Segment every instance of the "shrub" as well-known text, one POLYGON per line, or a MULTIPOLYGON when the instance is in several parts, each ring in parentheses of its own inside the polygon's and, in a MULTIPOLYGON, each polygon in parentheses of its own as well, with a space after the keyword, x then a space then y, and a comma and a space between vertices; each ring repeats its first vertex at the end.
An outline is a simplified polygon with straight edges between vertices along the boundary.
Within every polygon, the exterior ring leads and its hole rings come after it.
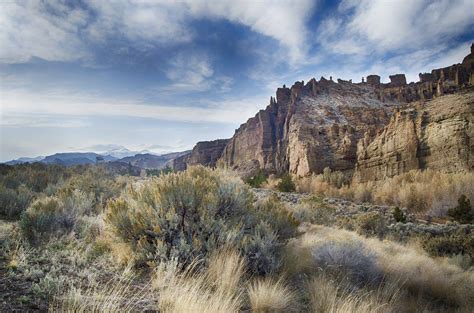
POLYGON ((386 229, 384 217, 380 213, 376 212, 372 212, 368 213, 362 214, 356 217, 356 229, 358 233, 367 236, 375 236, 382 237, 384 234, 386 229))
POLYGON ((433 236, 426 236, 422 239, 421 244, 424 249, 433 256, 451 256, 459 254, 469 255, 472 258, 474 258, 474 231, 467 234, 460 232, 453 234, 449 235, 433 236))
POLYGON ((294 216, 301 222, 305 221, 322 225, 332 225, 335 221, 335 216, 336 210, 334 206, 324 203, 318 196, 314 196, 303 200, 294 210, 294 216))
POLYGON ((337 188, 341 188, 344 185, 349 183, 349 181, 347 177, 340 171, 331 171, 330 167, 325 167, 327 168, 324 168, 322 176, 323 176, 323 181, 324 181, 337 188))
POLYGON ((268 223, 272 230, 276 231, 280 239, 287 239, 292 237, 296 234, 299 223, 292 212, 288 210, 282 202, 274 195, 266 199, 258 201, 255 205, 250 215, 254 220, 254 224, 258 224, 262 219, 268 223))
POLYGON ((27 208, 34 196, 34 193, 29 190, 29 188, 24 185, 20 185, 17 190, 7 188, 0 184, 0 215, 9 219, 15 219, 19 218, 22 212, 27 208))
POLYGON ((260 188, 263 184, 267 182, 267 178, 263 170, 259 170, 254 176, 248 177, 245 181, 247 184, 254 188, 260 188))
POLYGON ((404 212, 398 207, 395 207, 393 210, 392 215, 396 222, 405 223, 406 223, 406 216, 404 212))
POLYGON ((458 222, 466 224, 471 223, 474 221, 474 211, 471 205, 470 201, 463 193, 458 200, 458 204, 459 205, 454 208, 448 210, 447 214, 458 222))
POLYGON ((137 265, 144 265, 150 262, 158 262, 176 259, 184 266, 196 258, 207 259, 210 253, 223 246, 229 244, 245 253, 251 266, 260 272, 261 264, 273 264, 279 235, 285 236, 286 228, 280 225, 278 229, 272 229, 270 216, 253 208, 253 195, 247 186, 239 179, 222 170, 214 170, 199 166, 190 168, 183 172, 162 175, 137 189, 131 189, 123 197, 109 202, 105 220, 108 229, 113 238, 112 244, 123 244, 130 250, 137 265), (261 247, 265 253, 254 253, 261 247))
POLYGON ((296 187, 294 183, 290 174, 284 174, 281 178, 279 184, 278 182, 277 189, 281 192, 294 192, 296 189, 296 187))
POLYGON ((337 277, 347 279, 352 283, 361 286, 368 284, 375 284, 381 281, 382 276, 381 272, 376 263, 376 255, 370 252, 361 242, 353 241, 329 241, 313 247, 312 254, 315 264, 327 274, 331 274, 337 277))
POLYGON ((47 239, 52 235, 58 233, 63 233, 72 230, 75 222, 74 217, 63 210, 63 204, 57 197, 47 197, 35 201, 22 215, 20 221, 20 226, 23 233, 26 238, 31 241, 36 241, 42 239, 47 239))

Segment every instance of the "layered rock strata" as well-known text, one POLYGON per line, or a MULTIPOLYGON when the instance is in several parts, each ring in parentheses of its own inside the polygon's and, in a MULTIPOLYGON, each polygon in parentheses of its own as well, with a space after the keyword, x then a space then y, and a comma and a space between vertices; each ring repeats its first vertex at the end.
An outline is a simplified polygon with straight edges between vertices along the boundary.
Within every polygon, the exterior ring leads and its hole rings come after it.
POLYGON ((444 168, 450 170, 472 170, 472 152, 470 120, 472 113, 472 95, 470 89, 474 84, 474 44, 469 55, 461 63, 419 74, 419 82, 407 84, 404 74, 390 75, 390 83, 381 83, 379 75, 369 75, 365 82, 355 83, 338 79, 337 83, 330 79, 311 80, 306 83, 297 81, 290 89, 285 86, 277 89, 276 97, 271 97, 269 105, 239 127, 232 138, 224 146, 223 142, 206 148, 199 142, 191 154, 175 160, 176 168, 183 169, 189 164, 201 164, 213 166, 219 156, 224 164, 241 172, 244 177, 262 169, 269 173, 279 173, 289 172, 300 176, 321 172, 326 167, 352 174, 357 164, 356 178, 363 181, 394 175, 415 168, 444 168))
POLYGON ((385 128, 372 141, 369 135, 359 142, 357 154, 357 162, 354 180, 361 182, 380 179, 397 175, 415 169, 424 169, 428 168, 450 172, 474 171, 474 160, 473 156, 474 146, 474 87, 462 92, 437 98, 426 103, 419 103, 409 108, 396 111, 385 128))

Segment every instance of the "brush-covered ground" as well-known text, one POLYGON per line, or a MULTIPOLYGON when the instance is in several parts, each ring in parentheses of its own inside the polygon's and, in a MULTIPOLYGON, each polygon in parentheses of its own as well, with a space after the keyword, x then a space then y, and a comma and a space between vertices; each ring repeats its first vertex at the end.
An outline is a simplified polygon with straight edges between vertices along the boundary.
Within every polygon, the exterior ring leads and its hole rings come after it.
POLYGON ((351 185, 337 172, 297 180, 287 176, 276 180, 255 178, 245 183, 229 170, 194 167, 184 172, 163 174, 155 177, 137 177, 114 175, 99 166, 64 167, 38 164, 0 167, 0 311, 107 312, 365 312, 471 312, 474 305, 474 239, 473 212, 469 201, 472 197, 473 175, 417 172, 376 184, 360 186, 351 185), (252 188, 256 181, 267 188, 252 188))

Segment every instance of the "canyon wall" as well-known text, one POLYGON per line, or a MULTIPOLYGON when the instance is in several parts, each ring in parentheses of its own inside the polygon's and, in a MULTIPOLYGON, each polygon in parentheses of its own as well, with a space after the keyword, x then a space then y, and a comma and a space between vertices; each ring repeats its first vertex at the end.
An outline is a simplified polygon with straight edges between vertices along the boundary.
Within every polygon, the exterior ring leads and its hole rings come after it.
POLYGON ((362 182, 381 179, 397 175, 413 169, 424 169, 429 168, 449 172, 474 171, 474 160, 473 156, 474 146, 474 88, 455 94, 442 96, 423 104, 421 103, 409 108, 398 110, 394 113, 388 125, 371 141, 368 136, 359 142, 357 154, 358 158, 354 177, 355 181, 362 182))
POLYGON ((185 170, 189 166, 198 165, 202 165, 211 167, 215 167, 217 162, 220 158, 224 149, 228 143, 229 139, 218 139, 211 141, 202 141, 197 143, 189 154, 187 154, 173 160, 173 169, 177 171, 185 170))
POLYGON ((184 168, 189 164, 200 164, 215 166, 217 158, 221 157, 222 163, 238 171, 244 176, 251 175, 260 169, 277 174, 288 172, 300 176, 322 172, 325 167, 351 174, 359 181, 377 179, 402 173, 409 170, 432 167, 455 171, 460 170, 472 170, 472 105, 472 87, 474 83, 474 44, 470 54, 459 64, 419 74, 419 82, 407 84, 405 74, 390 75, 390 83, 381 83, 379 75, 370 75, 360 83, 350 81, 325 79, 296 82, 290 89, 285 86, 277 89, 275 98, 271 96, 269 105, 239 127, 229 141, 210 144, 198 143, 191 154, 176 160, 176 168, 184 168))

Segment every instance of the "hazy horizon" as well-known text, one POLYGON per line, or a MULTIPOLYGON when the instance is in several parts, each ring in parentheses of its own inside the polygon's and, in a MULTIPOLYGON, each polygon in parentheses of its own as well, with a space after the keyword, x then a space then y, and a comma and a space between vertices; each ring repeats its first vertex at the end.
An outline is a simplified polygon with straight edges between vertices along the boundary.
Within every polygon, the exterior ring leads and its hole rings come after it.
POLYGON ((393 1, 389 2, 363 1, 280 1, 271 5, 269 1, 169 1, 114 1, 9 1, 0 4, 0 114, 1 162, 22 157, 33 157, 61 152, 100 152, 99 148, 122 146, 134 151, 147 150, 156 153, 188 150, 198 141, 231 137, 237 127, 267 105, 276 88, 284 84, 291 86, 295 81, 321 77, 359 80, 369 74, 379 74, 387 82, 389 74, 406 73, 408 81, 418 81, 418 73, 461 62, 474 38, 474 6, 472 1, 393 1))

